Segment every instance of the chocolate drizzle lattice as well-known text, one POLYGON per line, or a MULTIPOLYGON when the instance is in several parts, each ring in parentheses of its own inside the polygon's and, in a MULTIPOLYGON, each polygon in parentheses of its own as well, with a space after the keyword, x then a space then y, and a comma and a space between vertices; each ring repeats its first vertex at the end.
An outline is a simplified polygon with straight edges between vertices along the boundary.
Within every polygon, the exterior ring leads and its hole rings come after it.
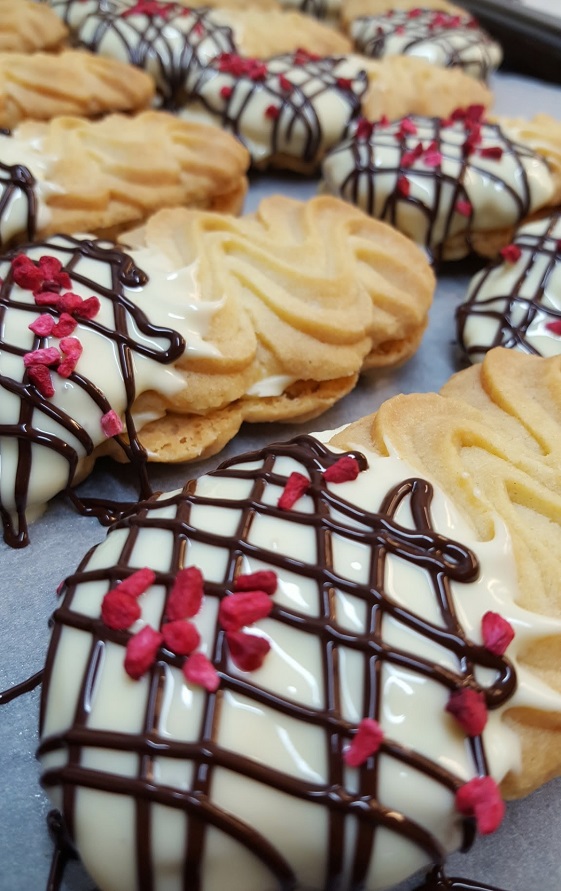
MULTIPOLYGON (((35 237, 37 221, 37 200, 35 192, 35 180, 28 168, 22 165, 8 165, 0 162, 0 246, 4 245, 4 238, 1 232, 2 222, 10 213, 12 203, 22 197, 27 208, 26 215, 26 225, 22 232, 30 241, 35 237)), ((10 131, 2 131, 2 135, 10 136, 10 131)), ((8 243, 10 238, 5 239, 8 243)))
POLYGON ((473 281, 466 301, 456 309, 458 340, 463 350, 474 361, 480 361, 488 350, 498 346, 520 350, 527 353, 541 355, 545 337, 550 343, 550 352, 561 352, 561 215, 557 212, 541 221, 519 229, 512 244, 521 251, 515 265, 500 258, 487 266, 473 281), (547 325, 552 325, 555 330, 548 330, 547 325))
MULTIPOLYGON (((124 536, 107 567, 101 553, 91 552, 68 580, 62 602, 54 615, 54 630, 45 673, 42 709, 43 727, 50 710, 56 710, 53 674, 60 671, 68 628, 86 632, 90 654, 76 683, 77 700, 73 725, 44 735, 39 754, 66 753, 62 763, 46 768, 41 779, 46 788, 62 788, 67 828, 78 844, 76 820, 77 792, 81 786, 134 799, 131 851, 144 891, 156 888, 151 809, 156 803, 188 815, 184 848, 175 855, 185 891, 201 891, 201 868, 210 827, 216 827, 247 849, 269 870, 277 888, 289 891, 300 881, 277 839, 262 828, 263 814, 277 811, 276 792, 283 793, 278 818, 280 828, 291 816, 283 811, 286 798, 327 812, 326 835, 317 854, 325 864, 325 887, 364 888, 379 828, 398 834, 423 850, 430 861, 443 862, 441 842, 415 818, 379 800, 381 758, 397 763, 453 794, 465 780, 444 767, 437 751, 431 757, 386 735, 380 750, 359 770, 356 788, 341 757, 357 725, 344 712, 343 652, 363 657, 358 681, 362 686, 362 714, 382 719, 382 672, 387 665, 404 669, 449 691, 467 685, 483 690, 489 708, 500 706, 514 690, 515 678, 510 663, 467 640, 456 616, 451 586, 471 581, 479 574, 477 561, 472 551, 434 530, 431 518, 432 486, 420 479, 408 479, 390 489, 379 508, 362 509, 345 498, 345 485, 327 487, 322 471, 340 458, 311 437, 302 437, 224 463, 202 483, 189 482, 183 490, 143 503, 136 514, 120 520, 109 535, 124 536), (207 650, 222 679, 217 692, 202 695, 200 709, 183 718, 194 726, 183 742, 166 731, 162 709, 172 669, 182 661, 162 648, 148 679, 140 733, 89 725, 103 673, 107 646, 125 646, 130 633, 109 630, 102 622, 74 605, 86 586, 107 590, 133 571, 133 554, 149 559, 150 541, 156 530, 169 562, 157 571, 155 584, 169 593, 176 572, 206 552, 205 595, 208 600, 225 598, 232 591, 236 576, 250 566, 274 568, 280 580, 298 577, 308 591, 308 607, 275 595, 267 632, 286 641, 290 656, 300 662, 302 648, 318 646, 318 704, 251 673, 237 671, 230 663, 223 631, 218 623, 213 624, 207 650), (281 724, 306 725, 315 733, 314 763, 325 763, 325 776, 315 780, 277 765, 260 749, 257 758, 221 735, 230 697, 239 696, 257 711, 263 709, 281 724), (388 559, 396 557, 428 578, 440 619, 432 623, 393 599, 386 583, 388 559), (263 796, 252 823, 221 803, 216 784, 225 771, 247 780, 248 791, 258 785, 263 796), (450 657, 437 661, 385 642, 387 621, 400 624, 450 657), (137 755, 138 772, 128 776, 85 765, 91 748, 111 753, 128 751, 137 755), (296 467, 312 480, 304 504, 284 512, 275 505, 289 473, 296 467), (192 764, 192 778, 187 788, 157 782, 159 758, 192 764), (366 547, 366 582, 357 581, 340 550, 340 546, 366 547), (351 631, 343 616, 340 597, 350 598, 364 610, 363 632, 351 631), (476 666, 493 670, 495 681, 482 689, 475 680, 476 666), (290 551, 273 543, 283 540, 279 524, 299 543, 290 551), (396 521, 396 513, 408 502, 412 518, 410 527, 396 521), (347 822, 356 818, 358 831, 348 853, 347 822), (220 531, 225 515, 235 527, 234 535, 220 531), (309 554, 303 555, 301 541, 313 541, 309 554)), ((482 740, 478 736, 470 742, 473 773, 482 775, 488 770, 482 740)), ((472 821, 464 821, 464 844, 471 842, 472 821)), ((355 454, 363 469, 367 468, 365 457, 355 454)), ((165 595, 160 606, 162 620, 165 615, 165 595)))
MULTIPOLYGON (((14 284, 11 260, 21 252, 38 260, 41 255, 56 255, 71 278, 75 288, 82 286, 87 294, 96 294, 109 313, 91 319, 81 318, 78 332, 90 331, 113 344, 119 382, 114 387, 124 389, 125 417, 127 438, 118 437, 116 441, 138 469, 141 492, 145 498, 150 492, 145 470, 146 455, 137 437, 131 410, 135 395, 134 353, 164 364, 173 362, 184 350, 184 339, 174 330, 152 324, 142 310, 126 296, 124 288, 138 288, 148 280, 146 274, 134 264, 130 257, 109 243, 66 236, 58 236, 46 242, 23 246, 3 255, 0 264, 0 332, 0 392, 4 408, 0 422, 0 451, 2 458, 2 494, 0 508, 5 540, 13 547, 23 547, 28 541, 26 514, 31 477, 36 473, 34 455, 36 449, 48 449, 68 463, 67 490, 77 505, 87 509, 70 490, 80 459, 91 455, 96 445, 88 429, 93 413, 99 412, 99 417, 112 409, 108 396, 95 380, 85 377, 78 366, 68 379, 70 384, 83 394, 82 415, 70 414, 64 409, 65 401, 43 396, 28 378, 23 359, 30 350, 45 347, 45 339, 29 333, 28 326, 41 313, 30 291, 20 289, 14 284), (85 275, 84 265, 88 261, 98 265, 96 280, 85 275)), ((91 512, 102 516, 108 512, 107 506, 91 504, 91 512)), ((56 319, 61 315, 54 305, 48 309, 56 319)), ((47 463, 43 472, 48 476, 49 468, 47 463)))

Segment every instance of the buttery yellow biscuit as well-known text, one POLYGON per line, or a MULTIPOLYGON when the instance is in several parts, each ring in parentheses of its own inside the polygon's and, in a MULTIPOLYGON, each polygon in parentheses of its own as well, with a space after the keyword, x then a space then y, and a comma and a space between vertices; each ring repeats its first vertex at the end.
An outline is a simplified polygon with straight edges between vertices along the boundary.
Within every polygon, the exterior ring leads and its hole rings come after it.
MULTIPOLYGON (((31 171, 35 182, 27 188, 28 204, 34 207, 33 231, 28 233, 31 237, 42 238, 54 233, 88 232, 107 235, 138 224, 161 207, 184 205, 227 212, 240 212, 247 187, 246 172, 249 161, 247 152, 232 136, 209 127, 184 121, 164 111, 146 111, 136 116, 110 115, 100 120, 62 116, 47 122, 24 122, 8 136, 0 136, 0 159, 5 165, 21 164, 31 171)), ((21 212, 21 203, 7 201, 0 216, 0 234, 4 243, 23 237, 29 224, 21 212)), ((2 188, 7 195, 15 183, 2 183, 2 188)), ((17 189, 23 188, 18 180, 17 189)))
POLYGON ((222 10, 215 15, 232 27, 235 42, 241 54, 265 59, 271 56, 300 49, 321 56, 328 56, 351 52, 351 41, 340 32, 299 11, 293 10, 264 11, 251 7, 246 9, 222 10))
MULTIPOLYGON (((381 406, 377 413, 350 427, 334 438, 333 443, 343 448, 365 445, 384 455, 396 453, 444 489, 471 522, 482 542, 494 536, 497 517, 505 523, 512 539, 522 607, 545 616, 561 619, 560 569, 561 550, 561 356, 545 359, 497 347, 486 354, 484 362, 458 373, 437 393, 393 397, 381 406)), ((508 775, 502 787, 508 796, 522 796, 561 771, 561 715, 530 706, 507 712, 507 721, 522 738, 522 764, 520 772, 508 775)), ((521 661, 549 685, 561 692, 561 651, 558 634, 552 629, 551 636, 527 647, 521 661)))
POLYGON ((0 127, 10 128, 27 119, 48 120, 59 115, 73 114, 91 117, 114 111, 136 111, 146 107, 151 103, 154 93, 153 80, 143 72, 124 63, 100 57, 78 50, 66 50, 59 54, 39 53, 28 54, 0 52, 0 127))
POLYGON ((39 4, 30 0, 0 0, 0 53, 7 52, 29 53, 41 50, 52 50, 58 48, 66 39, 68 35, 68 30, 52 9, 45 5, 39 4))

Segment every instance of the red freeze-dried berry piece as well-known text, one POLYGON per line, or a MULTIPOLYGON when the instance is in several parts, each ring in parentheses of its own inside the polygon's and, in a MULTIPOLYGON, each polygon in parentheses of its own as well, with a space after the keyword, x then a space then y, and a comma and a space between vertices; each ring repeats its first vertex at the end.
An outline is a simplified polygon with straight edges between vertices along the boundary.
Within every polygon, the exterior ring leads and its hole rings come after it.
POLYGON ((183 667, 183 673, 187 681, 202 687, 210 692, 214 692, 218 687, 220 682, 220 678, 212 662, 201 652, 195 652, 188 657, 183 667))
POLYGON ((248 591, 259 590, 263 591, 269 595, 273 595, 277 589, 278 581, 277 574, 271 570, 262 570, 249 574, 241 574, 235 579, 234 586, 235 591, 248 591))
POLYGON ((57 303, 59 309, 73 315, 83 302, 82 298, 78 295, 69 291, 59 296, 58 305, 57 303))
POLYGON ((35 319, 28 327, 35 334, 40 337, 45 337, 51 334, 55 325, 54 319, 49 313, 43 313, 35 319))
POLYGON ((383 732, 378 722, 370 718, 364 718, 361 721, 349 747, 345 751, 343 757, 346 764, 352 767, 357 767, 365 763, 369 757, 377 752, 383 740, 383 732))
POLYGON ((418 129, 414 122, 409 118, 404 118, 401 122, 398 131, 398 135, 401 137, 408 135, 417 135, 418 129))
MULTIPOLYGON (((502 656, 515 636, 514 630, 509 622, 502 616, 496 612, 488 611, 483 615, 481 624, 483 643, 486 649, 496 655, 502 656)), ((561 322, 560 324, 560 334, 561 332, 561 322)))
POLYGON ((440 165, 443 159, 442 153, 439 151, 427 151, 424 156, 423 159, 424 164, 429 167, 436 167, 440 165))
POLYGON ((49 368, 45 365, 32 365, 27 370, 28 377, 30 381, 44 398, 51 398, 55 392, 49 368))
POLYGON ((355 480, 358 476, 360 472, 360 467, 357 460, 351 456, 342 456, 340 459, 324 471, 323 477, 326 482, 339 483, 355 480))
POLYGON ((226 638, 229 648, 232 660, 237 667, 243 671, 253 671, 260 668, 271 647, 269 641, 259 636, 247 634, 241 631, 231 631, 226 633, 226 638))
POLYGON ((178 656, 186 656, 191 654, 196 649, 200 642, 200 635, 195 625, 191 622, 183 620, 176 620, 162 626, 161 630, 166 647, 178 656))
POLYGON ((100 300, 95 296, 91 296, 80 302, 73 311, 75 317, 87 319, 93 319, 98 313, 101 307, 100 300))
POLYGON ((460 688, 452 692, 445 708, 457 721, 468 736, 473 737, 481 734, 487 722, 487 709, 484 694, 471 688, 460 688))
POLYGON ((280 509, 285 510, 291 509, 303 494, 309 489, 311 482, 307 477, 297 472, 292 472, 288 478, 282 493, 278 500, 277 505, 280 509))
POLYGON ((363 139, 367 140, 371 137, 374 130, 374 122, 369 121, 365 118, 360 118, 357 122, 356 128, 355 135, 357 139, 363 139))
POLYGON ((57 369, 59 375, 65 378, 69 377, 74 370, 83 350, 81 342, 76 337, 66 337, 60 340, 60 347, 64 354, 64 359, 59 365, 57 369))
POLYGON ((268 616, 272 610, 273 604, 271 599, 264 591, 252 590, 232 594, 224 598, 220 604, 218 616, 219 622, 226 631, 236 631, 259 620, 268 616))
POLYGON ((423 147, 422 142, 419 141, 413 149, 402 154, 401 163, 402 167, 408 167, 412 166, 417 159, 422 155, 424 151, 423 147))
POLYGON ((204 593, 203 577, 201 571, 196 566, 191 566, 179 570, 169 594, 166 605, 166 616, 169 621, 194 617, 199 611, 202 604, 204 593))
POLYGON ((52 331, 53 336, 60 338, 65 338, 72 334, 77 326, 77 322, 70 314, 63 312, 60 316, 58 322, 53 326, 52 331))
POLYGON ((23 355, 23 359, 24 365, 27 367, 34 365, 41 365, 52 366, 57 365, 60 361, 61 355, 58 349, 54 347, 49 347, 41 349, 37 349, 23 355))
POLYGON ((503 148, 500 146, 491 146, 482 148, 479 151, 480 156, 483 157, 499 160, 502 158, 503 152, 503 148))
POLYGON ((105 625, 115 630, 124 630, 130 627, 141 616, 141 609, 137 600, 134 596, 125 591, 121 591, 116 588, 109 591, 103 598, 101 609, 101 617, 105 625))
POLYGON ((51 290, 47 289, 45 290, 34 290, 33 295, 36 305, 41 306, 47 306, 55 308, 59 308, 60 298, 60 294, 51 290))
POLYGON ((264 113, 266 118, 273 120, 279 119, 280 112, 280 108, 276 106, 271 104, 266 108, 264 113))
POLYGON ((104 414, 101 419, 101 425, 103 433, 106 437, 110 438, 119 434, 123 431, 123 424, 118 414, 114 410, 110 410, 104 414))
POLYGON ((225 99, 229 99, 232 95, 233 91, 233 87, 226 85, 225 85, 220 88, 220 93, 221 97, 225 99))
POLYGON ((405 197, 409 196, 411 187, 408 179, 404 176, 398 176, 396 183, 396 191, 401 195, 405 197))
POLYGON ((475 777, 459 788, 455 797, 456 808, 462 815, 475 818, 477 829, 480 834, 484 835, 494 833, 499 827, 505 814, 505 805, 502 799, 497 784, 491 777, 475 777))
POLYGON ((546 329, 559 336, 561 336, 561 320, 555 320, 545 324, 546 329))
POLYGON ((294 85, 282 72, 279 76, 279 85, 282 90, 289 93, 293 90, 294 85))
POLYGON ((134 572, 116 586, 113 590, 123 592, 137 598, 142 594, 146 592, 149 587, 154 583, 156 576, 155 572, 147 566, 134 572))
POLYGON ((41 289, 54 290, 62 288, 71 288, 71 280, 69 274, 63 270, 61 261, 55 257, 49 256, 42 256, 39 260, 39 266, 44 278, 41 289))
POLYGON ((37 267, 33 261, 24 254, 19 254, 11 262, 12 275, 15 283, 23 289, 34 291, 41 286, 45 277, 42 271, 37 267))
POLYGON ((343 90, 347 90, 347 91, 352 89, 352 79, 340 77, 336 79, 336 84, 338 88, 343 90))
POLYGON ((154 663, 159 649, 163 642, 163 635, 148 625, 147 625, 130 638, 127 644, 124 664, 125 670, 130 677, 136 680, 148 671, 154 663))
POLYGON ((501 249, 499 252, 504 261, 510 263, 515 263, 520 257, 522 253, 520 247, 514 244, 509 244, 501 249))
POLYGON ((471 203, 467 200, 460 199, 455 203, 455 208, 458 213, 463 216, 469 217, 473 209, 471 203))

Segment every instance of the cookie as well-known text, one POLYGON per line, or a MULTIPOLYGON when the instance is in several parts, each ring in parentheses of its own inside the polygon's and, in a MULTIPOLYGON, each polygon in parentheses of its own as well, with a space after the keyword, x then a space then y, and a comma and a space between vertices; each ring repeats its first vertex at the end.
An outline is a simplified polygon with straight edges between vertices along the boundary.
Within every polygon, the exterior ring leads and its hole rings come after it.
POLYGON ((28 54, 0 52, 0 128, 12 128, 24 120, 47 120, 60 115, 75 115, 94 117, 114 111, 133 112, 150 106, 154 93, 153 80, 142 71, 120 62, 77 50, 65 50, 58 54, 40 52, 28 54))
POLYGON ((30 53, 42 50, 54 50, 59 48, 65 41, 68 35, 68 30, 53 11, 46 6, 27 0, 1 0, 0 5, 0 53, 9 52, 30 53))
POLYGON ((471 15, 458 13, 453 14, 428 8, 415 8, 407 10, 389 10, 379 15, 363 16, 351 22, 350 33, 356 51, 373 58, 382 58, 395 55, 409 55, 423 59, 444 68, 459 68, 469 75, 485 80, 498 68, 502 60, 502 49, 471 15))
POLYGON ((113 234, 140 223, 161 207, 181 205, 232 212, 240 212, 247 187, 246 172, 249 160, 244 148, 229 135, 206 126, 182 121, 165 112, 147 111, 135 116, 111 115, 96 121, 74 117, 58 117, 48 122, 24 122, 9 135, 0 135, 0 159, 3 175, 0 179, 0 190, 3 196, 0 212, 0 241, 5 245, 15 240, 42 238, 55 233, 86 232, 96 234, 113 234))
POLYGON ((226 53, 237 53, 261 58, 302 48, 324 55, 350 51, 350 42, 347 37, 299 13, 257 8, 192 9, 176 3, 153 0, 147 5, 126 0, 115 0, 109 5, 79 0, 53 0, 52 7, 69 27, 75 41, 81 46, 97 54, 132 64, 147 71, 155 80, 158 92, 158 105, 173 111, 184 104, 193 80, 211 59, 226 53))
MULTIPOLYGON (((495 440, 499 432, 485 425, 485 414, 456 397, 401 397, 414 411, 413 419, 396 409, 349 428, 326 445, 329 435, 303 436, 230 459, 209 474, 142 504, 84 557, 62 587, 43 682, 39 756, 42 784, 63 816, 70 837, 100 891, 154 891, 163 879, 179 889, 188 873, 191 886, 211 891, 273 888, 388 888, 427 864, 443 862, 447 851, 497 829, 505 810, 501 797, 513 776, 539 784, 561 768, 558 739, 561 728, 559 570, 561 534, 558 520, 549 536, 556 548, 539 572, 555 583, 553 603, 542 612, 515 566, 518 529, 501 502, 490 508, 491 532, 483 537, 442 482, 451 461, 436 476, 422 465, 423 436, 460 455, 453 434, 466 423, 495 440), (558 742, 545 764, 532 767, 518 716, 523 714, 558 742), (549 675, 527 655, 543 646, 553 660, 549 675), (420 459, 405 435, 392 438, 403 417, 404 428, 422 442, 420 459), (416 400, 445 404, 438 417, 415 409, 416 400), (462 705, 476 703, 470 718, 460 716, 462 705)), ((523 441, 505 441, 504 475, 522 473, 515 460, 527 457, 528 482, 536 488, 542 468, 558 481, 550 503, 561 496, 560 468, 523 441)), ((545 409, 559 392, 561 368, 536 360, 544 378, 557 379, 557 393, 541 388, 545 409)), ((546 420, 560 442, 561 400, 546 420)), ((469 485, 478 485, 477 463, 470 463, 469 485)))
POLYGON ((193 82, 189 102, 178 112, 182 117, 214 123, 233 133, 248 147, 255 168, 277 167, 307 174, 315 173, 325 153, 344 139, 350 124, 362 115, 376 121, 385 114, 398 117, 409 112, 447 114, 457 105, 459 95, 468 102, 489 103, 490 95, 484 86, 458 71, 446 72, 418 59, 399 57, 378 62, 355 55, 320 57, 299 51, 271 58, 265 61, 228 54, 211 61, 193 82))
POLYGON ((354 135, 331 151, 322 166, 324 189, 356 204, 372 215, 387 221, 427 248, 436 259, 459 259, 472 251, 491 258, 510 241, 514 229, 527 217, 537 210, 558 203, 559 179, 546 160, 526 143, 515 141, 510 129, 485 120, 481 106, 457 110, 447 119, 412 116, 393 122, 382 121, 374 126, 365 121, 358 123, 354 135))
POLYGON ((95 458, 105 453, 133 463, 143 492, 147 488, 146 461, 189 461, 217 451, 234 435, 243 421, 304 420, 319 414, 352 389, 362 369, 397 365, 414 353, 426 325, 435 279, 422 253, 398 233, 340 201, 327 196, 302 203, 279 195, 264 200, 256 213, 240 219, 214 213, 180 209, 161 211, 140 229, 121 236, 127 247, 83 237, 59 236, 4 254, 0 260, 3 342, 0 377, 5 408, 0 427, 2 450, 1 510, 6 542, 18 547, 28 542, 27 519, 59 491, 66 491, 90 470, 95 458))
MULTIPOLYGON (((415 9, 420 8, 419 3, 414 0, 376 0, 342 0, 341 9, 341 22, 347 30, 351 22, 357 18, 365 16, 377 16, 385 13, 390 9, 397 11, 415 9)), ((440 11, 450 14, 464 13, 465 10, 448 2, 448 0, 423 0, 422 8, 440 11)))
POLYGON ((499 258, 475 275, 469 285, 465 300, 456 310, 458 340, 462 349, 472 362, 480 362, 487 351, 496 346, 501 346, 543 356, 561 354, 561 215, 557 212, 526 225, 517 230, 512 243, 505 248, 499 258))

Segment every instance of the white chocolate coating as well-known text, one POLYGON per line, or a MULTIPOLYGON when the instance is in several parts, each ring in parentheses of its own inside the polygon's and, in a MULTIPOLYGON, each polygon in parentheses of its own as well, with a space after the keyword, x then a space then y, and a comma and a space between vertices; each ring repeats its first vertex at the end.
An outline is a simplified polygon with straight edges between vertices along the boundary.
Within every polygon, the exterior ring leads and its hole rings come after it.
MULTIPOLYGON (((336 527, 331 560, 317 551, 318 541, 311 525, 299 522, 314 510, 308 494, 282 517, 258 509, 248 530, 239 572, 272 567, 280 554, 275 607, 302 618, 301 628, 274 615, 253 625, 250 632, 267 637, 272 648, 260 670, 242 673, 228 658, 220 663, 222 679, 208 741, 211 779, 209 802, 214 812, 256 829, 291 865, 299 888, 318 889, 326 886, 325 866, 329 855, 328 815, 325 807, 268 785, 220 765, 220 752, 239 757, 245 770, 262 767, 279 773, 281 790, 287 782, 322 791, 329 782, 328 734, 321 722, 306 719, 326 709, 322 645, 308 625, 323 615, 322 594, 311 569, 324 560, 342 586, 369 585, 372 551, 356 537, 393 486, 414 475, 416 470, 396 456, 384 459, 367 453, 369 467, 353 482, 327 486, 335 496, 365 511, 363 525, 335 506, 328 511, 336 527), (302 571, 285 569, 282 554, 301 562, 302 571), (289 717, 273 703, 280 698, 294 710, 289 717)), ((97 618, 113 565, 136 568, 146 565, 163 574, 176 567, 171 530, 141 525, 126 558, 127 528, 113 530, 81 566, 81 572, 98 572, 98 581, 81 581, 62 603, 86 630, 59 623, 44 698, 42 743, 56 742, 40 761, 54 805, 62 807, 61 789, 55 779, 68 763, 68 746, 59 744, 87 699, 87 714, 79 722, 91 736, 91 747, 82 745, 75 771, 79 789, 72 801, 75 840, 82 859, 101 891, 138 891, 136 839, 141 838, 155 889, 181 890, 189 825, 188 810, 159 803, 157 792, 188 797, 195 786, 195 756, 166 758, 167 745, 199 744, 203 715, 209 716, 207 694, 184 681, 179 668, 162 659, 153 676, 159 678, 158 718, 151 735, 156 745, 143 767, 151 778, 144 812, 151 830, 138 834, 134 790, 146 787, 139 780, 139 759, 132 753, 146 722, 150 677, 132 682, 123 669, 123 647, 117 642, 97 642, 99 661, 85 691, 82 687, 90 656, 93 628, 86 617, 97 618), (131 744, 114 750, 95 745, 95 733, 112 732, 131 744), (129 794, 111 793, 111 778, 117 783, 127 777, 129 794), (108 779, 109 790, 96 789, 98 775, 108 779)), ((494 537, 482 544, 451 503, 437 489, 431 507, 432 529, 473 549, 481 567, 476 582, 450 583, 454 608, 468 638, 478 643, 481 615, 491 608, 500 612, 517 630, 508 655, 514 662, 529 642, 561 633, 561 623, 529 613, 516 606, 517 588, 511 544, 505 526, 497 520, 494 537)), ((447 691, 430 677, 387 662, 382 671, 380 721, 386 736, 431 759, 463 781, 473 776, 474 768, 464 734, 444 711, 447 691)), ((199 566, 208 585, 229 588, 233 541, 254 481, 227 474, 199 479, 187 522, 197 530, 188 537, 182 564, 199 566), (205 530, 218 540, 205 544, 205 530), (203 502, 219 497, 220 506, 203 502)), ((377 799, 432 832, 447 851, 459 845, 460 825, 450 793, 425 775, 382 754, 377 799)), ((368 603, 335 583, 329 626, 338 632, 336 684, 339 707, 334 717, 355 725, 363 716, 362 695, 368 655, 351 645, 370 631, 368 603)), ((262 862, 231 834, 209 827, 201 855, 201 891, 258 891, 278 885, 262 862)), ((435 593, 424 568, 387 554, 383 583, 388 595, 409 613, 441 628, 435 593)), ((367 891, 386 889, 425 864, 425 854, 394 831, 379 830, 364 886, 367 891)), ((452 653, 397 619, 384 615, 383 639, 392 649, 418 655, 443 668, 458 669, 452 653)), ((492 777, 499 781, 519 764, 518 740, 501 722, 501 709, 491 712, 483 736, 492 777)), ((518 688, 508 704, 560 710, 561 696, 518 667, 518 688)), ((258 500, 263 505, 275 505, 284 481, 292 471, 308 472, 292 455, 275 455, 274 474, 258 500)), ((210 656, 217 653, 216 599, 208 590, 202 611, 194 620, 202 634, 202 650, 210 656)), ((148 622, 157 628, 164 612, 164 587, 155 583, 142 598, 142 616, 132 631, 148 622)), ((348 888, 357 822, 346 812, 344 836, 347 859, 340 887, 348 888)), ((155 504, 151 516, 167 524, 177 515, 173 492, 170 503, 155 504)), ((405 529, 416 529, 408 498, 391 517, 405 529)), ((359 770, 343 768, 344 793, 352 798, 361 783, 359 770)), ((262 469, 262 460, 250 456, 233 464, 233 471, 262 469)))
POLYGON ((360 113, 360 99, 366 90, 367 79, 359 56, 316 59, 298 52, 274 57, 260 64, 263 75, 255 78, 250 72, 236 73, 236 59, 231 64, 211 63, 192 84, 191 99, 179 113, 182 117, 221 126, 237 135, 250 152, 254 166, 262 167, 283 161, 283 166, 315 170, 325 153, 345 137, 350 121, 360 113))
MULTIPOLYGON (((0 134, 0 163, 9 167, 19 165, 27 168, 35 180, 34 191, 36 206, 35 214, 37 227, 38 231, 49 223, 51 214, 46 201, 49 195, 62 192, 61 188, 50 181, 52 166, 58 159, 45 154, 41 137, 23 138, 16 128, 12 135, 0 134)), ((24 236, 27 230, 29 209, 27 197, 22 189, 16 189, 0 212, 0 244, 6 244, 15 238, 24 236)), ((0 182, 0 201, 4 202, 6 191, 10 184, 1 177, 0 182)))
POLYGON ((485 80, 488 75, 498 68, 502 60, 502 48, 468 15, 445 13, 439 10, 419 8, 405 10, 393 9, 381 15, 359 17, 352 22, 350 32, 356 50, 374 58, 401 55, 411 55, 441 67, 459 67, 467 74, 485 80))
POLYGON ((517 259, 501 259, 477 273, 470 282, 464 303, 458 310, 459 341, 473 363, 481 361, 488 350, 499 345, 547 356, 561 354, 561 216, 557 213, 521 227, 517 231, 512 244, 521 251, 517 259))
POLYGON ((375 217, 389 222, 416 242, 436 251, 448 240, 460 236, 469 241, 470 232, 498 230, 516 225, 522 218, 548 203, 554 193, 554 182, 545 160, 526 146, 512 141, 498 124, 477 123, 479 137, 476 146, 466 154, 465 144, 470 134, 463 120, 447 121, 416 116, 405 119, 415 132, 403 132, 404 121, 376 124, 371 135, 363 137, 359 133, 343 142, 328 154, 322 163, 323 189, 355 204, 375 217), (423 148, 417 158, 406 160, 419 146, 423 148), (400 192, 399 183, 406 180, 408 193, 400 192), (485 155, 488 150, 498 150, 500 157, 485 155))

